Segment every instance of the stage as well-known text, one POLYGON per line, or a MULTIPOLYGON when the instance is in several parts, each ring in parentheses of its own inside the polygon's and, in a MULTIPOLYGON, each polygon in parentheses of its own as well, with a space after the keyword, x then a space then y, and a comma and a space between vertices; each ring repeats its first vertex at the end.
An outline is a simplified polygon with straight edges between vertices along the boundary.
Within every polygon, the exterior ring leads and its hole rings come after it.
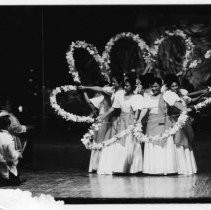
MULTIPOLYGON (((48 194, 52 195, 57 200, 64 200, 66 204, 107 203, 211 203, 211 145, 209 133, 204 132, 197 136, 194 146, 194 150, 198 167, 198 173, 194 175, 151 176, 142 174, 132 175, 100 175, 93 173, 88 173, 88 168, 90 152, 78 141, 71 143, 58 141, 53 143, 41 142, 33 145, 33 167, 23 168, 21 177, 28 180, 20 186, 18 188, 32 192, 33 195, 48 194)), ((18 187, 4 187, 3 189, 15 189, 18 187)))
MULTIPOLYGON (((104 203, 182 203, 202 203, 211 201, 211 173, 200 173, 196 175, 186 176, 159 176, 137 175, 113 176, 92 174, 79 170, 69 170, 63 171, 55 170, 25 171, 22 175, 22 177, 27 178, 27 181, 18 187, 22 190, 26 190, 32 192, 33 195, 39 195, 42 193, 52 195, 57 200, 63 200, 69 204, 104 203)), ((6 187, 12 189, 16 189, 16 187, 6 187)))

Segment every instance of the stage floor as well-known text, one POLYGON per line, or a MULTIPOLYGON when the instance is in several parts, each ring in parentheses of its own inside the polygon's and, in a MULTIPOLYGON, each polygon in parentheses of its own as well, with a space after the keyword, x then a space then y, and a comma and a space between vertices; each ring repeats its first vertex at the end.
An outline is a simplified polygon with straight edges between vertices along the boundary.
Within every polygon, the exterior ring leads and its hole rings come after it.
MULTIPOLYGON (((99 175, 87 172, 89 163, 90 153, 80 142, 76 144, 58 142, 54 143, 41 143, 33 144, 33 166, 22 172, 21 176, 28 180, 20 186, 18 188, 32 192, 33 195, 46 194, 50 194, 58 200, 64 200, 67 204, 86 203, 172 203, 211 203, 211 149, 210 134, 203 133, 198 138, 194 145, 194 151, 198 168, 198 174, 187 176, 182 175, 166 176, 152 176, 140 174, 138 175, 99 175)), ((13 189, 18 187, 7 187, 5 188, 13 189)))
MULTIPOLYGON (((48 171, 26 171, 21 175, 28 180, 20 186, 18 188, 32 192, 33 195, 40 195, 41 193, 53 195, 58 200, 64 200, 67 204, 74 203, 143 203, 187 203, 198 202, 202 203, 206 202, 210 203, 211 199, 211 173, 204 173, 187 176, 182 175, 164 176, 150 176, 141 174, 137 175, 99 175, 75 169, 67 171, 48 170, 48 171)), ((1 189, 15 189, 18 187, 3 187, 1 189)))

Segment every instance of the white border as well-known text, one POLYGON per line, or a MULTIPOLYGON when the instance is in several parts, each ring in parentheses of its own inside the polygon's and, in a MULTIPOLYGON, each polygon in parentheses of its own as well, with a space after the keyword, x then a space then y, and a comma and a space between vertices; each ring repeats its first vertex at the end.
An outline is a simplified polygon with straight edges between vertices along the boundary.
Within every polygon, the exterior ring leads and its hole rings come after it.
MULTIPOLYGON (((126 5, 150 5, 154 4, 165 5, 179 5, 177 4, 186 5, 192 5, 197 4, 201 5, 206 4, 211 4, 211 0, 145 0, 147 1, 141 0, 87 0, 0 0, 0 6, 3 5, 71 5, 126 5)), ((129 204, 109 205, 92 205, 67 205, 63 208, 67 210, 72 210, 72 209, 76 210, 80 209, 89 210, 98 209, 107 210, 115 209, 128 210, 128 207, 133 210, 142 210, 140 209, 149 210, 167 210, 172 209, 177 210, 179 206, 180 210, 193 209, 191 210, 211 209, 211 204, 137 204, 133 205, 129 204)))

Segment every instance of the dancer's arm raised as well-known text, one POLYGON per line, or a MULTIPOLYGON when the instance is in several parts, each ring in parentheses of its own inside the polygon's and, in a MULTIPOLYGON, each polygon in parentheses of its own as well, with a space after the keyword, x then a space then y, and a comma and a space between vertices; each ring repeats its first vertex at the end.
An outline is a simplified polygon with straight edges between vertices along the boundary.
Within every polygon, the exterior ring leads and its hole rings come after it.
POLYGON ((80 90, 84 90, 82 91, 86 90, 84 91, 89 90, 96 92, 107 95, 111 95, 112 93, 112 92, 107 90, 107 88, 98 86, 79 86, 78 89, 80 90))
POLYGON ((207 88, 205 89, 204 89, 192 92, 187 94, 187 96, 192 97, 190 98, 200 97, 201 95, 205 95, 209 93, 209 89, 207 88))
POLYGON ((195 103, 202 99, 202 98, 207 96, 210 92, 209 88, 208 88, 201 90, 190 93, 189 93, 186 95, 190 98, 190 102, 189 100, 188 104, 191 103, 195 103))

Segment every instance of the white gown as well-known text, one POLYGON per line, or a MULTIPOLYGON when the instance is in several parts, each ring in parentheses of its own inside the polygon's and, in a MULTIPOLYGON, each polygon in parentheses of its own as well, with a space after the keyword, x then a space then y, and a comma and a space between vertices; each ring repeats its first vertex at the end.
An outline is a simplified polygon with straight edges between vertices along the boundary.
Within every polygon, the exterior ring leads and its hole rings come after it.
MULTIPOLYGON (((99 162, 101 155, 102 150, 92 150, 91 153, 89 167, 89 172, 96 172, 98 168, 99 162)), ((90 99, 91 103, 99 110, 99 115, 104 114, 106 110, 107 112, 108 107, 105 107, 105 105, 104 100, 108 100, 109 99, 105 99, 104 95, 100 95, 96 97, 90 99)), ((111 95, 111 98, 113 98, 113 92, 114 92, 112 87, 103 87, 104 92, 111 95)), ((99 134, 100 131, 98 131, 98 134, 96 132, 96 138, 98 138, 93 140, 97 143, 102 139, 98 139, 101 138, 104 132, 103 130, 101 134, 99 134)), ((105 130, 106 128, 104 123, 101 128, 101 129, 105 130)))
MULTIPOLYGON (((132 133, 127 136, 120 139, 121 140, 113 144, 103 148, 102 153, 99 164, 98 174, 102 174, 125 173, 136 173, 142 171, 142 151, 140 143, 137 143, 132 133)), ((142 102, 142 95, 132 95, 126 98, 124 91, 120 91, 116 93, 112 107, 116 108, 121 109, 121 113, 117 123, 116 130, 115 134, 119 133, 124 130, 127 129, 130 124, 133 124, 133 111, 138 109, 142 102)))
MULTIPOLYGON (((176 149, 176 156, 177 162, 178 174, 187 174, 185 175, 193 174, 197 172, 197 167, 193 151, 191 148, 191 144, 190 147, 185 147, 181 145, 175 145, 176 149)), ((163 96, 164 99, 169 106, 173 106, 176 101, 180 101, 184 106, 186 106, 186 102, 185 101, 191 100, 187 95, 188 92, 186 90, 182 89, 180 91, 182 95, 182 97, 180 97, 175 93, 171 91, 166 91, 163 96)), ((185 127, 181 130, 177 132, 183 132, 182 135, 179 136, 182 138, 188 138, 188 135, 185 135, 188 133, 187 128, 185 127)), ((192 130, 188 132, 194 132, 192 130)), ((189 141, 189 139, 186 140, 189 141)))
MULTIPOLYGON (((177 173, 177 166, 175 149, 175 145, 172 137, 171 137, 169 138, 168 138, 165 144, 159 144, 151 142, 146 142, 144 145, 144 152, 143 169, 143 173, 150 174, 160 174, 165 175, 173 173, 177 173)), ((158 135, 162 132, 164 131, 164 127, 160 123, 160 117, 158 114, 159 108, 159 103, 161 95, 157 95, 159 96, 152 96, 145 98, 145 108, 149 108, 149 115, 147 124, 146 133, 149 136, 154 136, 158 135)))

